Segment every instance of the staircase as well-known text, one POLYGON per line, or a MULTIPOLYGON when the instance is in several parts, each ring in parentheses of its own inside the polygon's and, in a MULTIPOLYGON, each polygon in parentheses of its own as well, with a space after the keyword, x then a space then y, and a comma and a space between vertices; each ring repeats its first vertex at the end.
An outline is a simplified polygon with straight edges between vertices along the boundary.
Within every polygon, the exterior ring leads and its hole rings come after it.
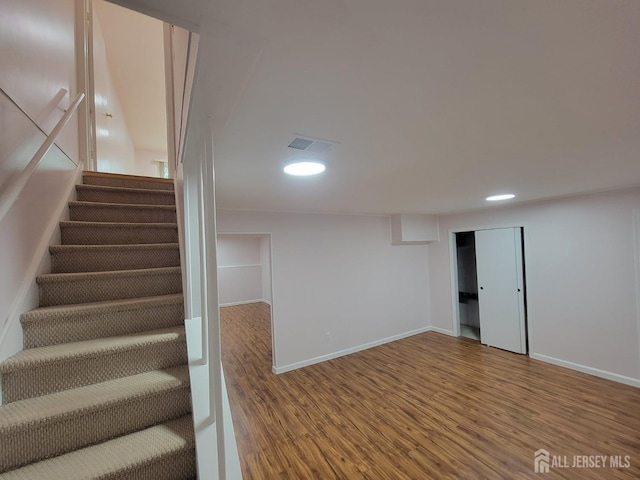
POLYGON ((179 249, 173 182, 164 179, 84 172, 84 185, 77 185, 77 201, 70 202, 70 221, 60 222, 62 245, 51 246, 52 273, 38 276, 40 307, 21 315, 25 349, 0 364, 3 404, 0 408, 0 479, 121 479, 176 480, 196 477, 195 450, 185 332, 179 249))

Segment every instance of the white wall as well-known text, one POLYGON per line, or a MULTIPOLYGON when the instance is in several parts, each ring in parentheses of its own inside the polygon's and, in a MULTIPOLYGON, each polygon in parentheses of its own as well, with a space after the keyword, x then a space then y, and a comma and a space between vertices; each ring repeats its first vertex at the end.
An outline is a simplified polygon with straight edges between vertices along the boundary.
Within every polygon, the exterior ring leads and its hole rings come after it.
POLYGON ((429 301, 428 246, 390 246, 389 218, 385 216, 360 216, 244 212, 218 210, 217 214, 218 232, 271 232, 273 284, 274 348, 274 362, 278 372, 329 358, 378 342, 427 328, 429 324, 429 301))
POLYGON ((135 153, 133 144, 118 94, 114 85, 107 57, 99 16, 94 11, 93 22, 94 80, 96 113, 96 142, 98 171, 104 172, 130 174, 135 174, 135 153))
POLYGON ((261 262, 261 237, 252 235, 218 235, 217 244, 219 303, 223 306, 263 301, 264 297, 263 288, 263 266, 261 262))
POLYGON ((218 266, 223 267, 243 265, 260 265, 260 238, 252 235, 231 235, 219 234, 218 237, 217 253, 218 257, 218 266))
MULTIPOLYGON (((156 160, 167 160, 168 155, 166 150, 158 151, 160 150, 151 150, 135 148, 135 174, 139 175, 155 177, 159 176, 156 160)), ((170 162, 170 166, 174 164, 170 162)))
MULTIPOLYGON (((10 98, 24 109, 48 133, 63 114, 63 110, 77 94, 76 83, 75 12, 74 2, 66 0, 6 0, 0 3, 0 44, 2 48, 2 65, 0 69, 0 86, 9 96, 0 95, 0 176, 2 184, 23 169, 44 140, 44 135, 10 102, 10 98), (70 92, 58 105, 48 105, 62 87, 70 92)), ((79 162, 77 116, 73 116, 56 142, 65 152, 66 156, 56 147, 52 148, 0 224, 0 292, 0 360, 22 349, 22 335, 19 319, 20 313, 38 306, 38 293, 34 276, 49 270, 48 246, 58 236, 57 221, 64 215, 66 203, 77 179, 75 162, 79 162)))
MULTIPOLYGON (((2 54, 0 73, 0 87, 33 118, 37 120, 43 129, 49 132, 64 113, 64 109, 78 93, 76 86, 75 24, 74 2, 66 0, 3 0, 0 4, 0 42, 2 54), (50 114, 42 118, 42 113, 62 87, 70 92, 50 114)), ((57 143, 71 159, 78 159, 78 118, 74 116, 62 133, 57 143)))
POLYGON ((633 211, 640 208, 640 189, 637 188, 512 207, 494 208, 481 212, 440 217, 441 241, 430 245, 429 258, 431 278, 431 316, 433 326, 452 331, 454 327, 451 290, 449 236, 451 231, 473 230, 491 227, 524 226, 525 255, 529 325, 529 348, 534 357, 626 381, 640 378, 639 317, 634 254, 633 211))

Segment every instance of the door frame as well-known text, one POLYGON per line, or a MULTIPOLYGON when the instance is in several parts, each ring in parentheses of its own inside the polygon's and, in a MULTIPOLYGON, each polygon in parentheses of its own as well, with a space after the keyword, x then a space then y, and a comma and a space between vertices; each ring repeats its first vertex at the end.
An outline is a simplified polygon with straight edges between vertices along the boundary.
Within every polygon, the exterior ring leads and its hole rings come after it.
POLYGON ((526 310, 526 327, 527 339, 526 341, 527 351, 526 355, 531 356, 534 351, 533 338, 533 318, 531 306, 528 301, 530 290, 530 285, 528 281, 528 271, 526 265, 531 265, 529 249, 525 246, 530 244, 529 239, 529 228, 526 222, 515 222, 502 224, 478 225, 449 229, 448 233, 449 241, 449 249, 451 292, 451 300, 453 319, 453 333, 455 337, 460 337, 460 316, 458 286, 458 272, 456 242, 456 234, 460 233, 473 231, 512 228, 521 228, 524 247, 522 256, 524 265, 523 277, 525 286, 523 299, 526 310))
MULTIPOLYGON (((85 93, 85 99, 78 109, 79 117, 79 135, 80 153, 84 160, 84 170, 98 171, 97 128, 95 93, 94 40, 94 15, 93 0, 75 0, 75 32, 77 75, 77 90, 85 93)), ((174 179, 177 168, 178 148, 184 146, 175 144, 175 136, 169 134, 174 132, 175 119, 173 107, 174 97, 173 66, 173 43, 171 29, 173 25, 162 19, 144 11, 133 8, 126 2, 107 0, 108 2, 134 12, 139 13, 163 23, 163 45, 164 55, 165 101, 167 112, 167 154, 170 165, 169 172, 169 178, 174 179), (168 109, 171 101, 171 110, 168 109)), ((189 34, 189 46, 191 55, 187 59, 188 63, 187 77, 185 81, 185 90, 188 86, 189 92, 185 91, 183 96, 192 107, 191 90, 195 72, 195 62, 197 53, 198 37, 194 32, 187 30, 189 34)))
POLYGON ((95 104, 93 62, 93 13, 91 0, 75 0, 75 33, 77 76, 76 74, 77 91, 85 93, 85 99, 78 109, 78 127, 80 156, 85 170, 97 171, 97 161, 95 139, 96 126, 95 117, 95 104))
POLYGON ((216 243, 218 236, 246 236, 264 238, 268 238, 269 242, 269 261, 270 295, 271 299, 269 304, 270 310, 271 345, 272 371, 275 373, 277 363, 276 358, 277 355, 276 348, 275 307, 274 284, 274 269, 273 240, 273 236, 272 232, 261 232, 225 231, 218 231, 216 234, 216 243))

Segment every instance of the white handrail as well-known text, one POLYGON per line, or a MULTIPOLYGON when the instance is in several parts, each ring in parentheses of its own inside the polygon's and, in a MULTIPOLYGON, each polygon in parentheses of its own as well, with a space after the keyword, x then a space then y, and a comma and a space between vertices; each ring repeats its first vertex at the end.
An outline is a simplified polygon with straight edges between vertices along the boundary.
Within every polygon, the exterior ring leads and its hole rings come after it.
POLYGON ((55 142, 60 132, 66 125, 71 117, 75 112, 85 96, 85 93, 80 93, 71 104, 65 113, 45 140, 31 160, 15 180, 4 190, 0 194, 0 221, 2 220, 18 197, 29 180, 38 167, 41 161, 48 152, 55 142))
POLYGON ((65 97, 68 92, 65 88, 61 88, 54 98, 52 100, 38 116, 33 123, 39 124, 38 125, 42 122, 48 117, 50 113, 54 111, 59 104, 61 100, 65 97))

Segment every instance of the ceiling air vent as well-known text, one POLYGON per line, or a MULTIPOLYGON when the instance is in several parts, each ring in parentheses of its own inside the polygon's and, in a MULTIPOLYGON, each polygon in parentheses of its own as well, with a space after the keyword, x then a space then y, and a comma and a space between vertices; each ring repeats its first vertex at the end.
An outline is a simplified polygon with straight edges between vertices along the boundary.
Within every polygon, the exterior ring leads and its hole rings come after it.
POLYGON ((299 137, 295 137, 293 141, 287 146, 293 149, 310 152, 318 154, 323 154, 330 150, 335 143, 333 142, 317 140, 309 138, 299 137))

